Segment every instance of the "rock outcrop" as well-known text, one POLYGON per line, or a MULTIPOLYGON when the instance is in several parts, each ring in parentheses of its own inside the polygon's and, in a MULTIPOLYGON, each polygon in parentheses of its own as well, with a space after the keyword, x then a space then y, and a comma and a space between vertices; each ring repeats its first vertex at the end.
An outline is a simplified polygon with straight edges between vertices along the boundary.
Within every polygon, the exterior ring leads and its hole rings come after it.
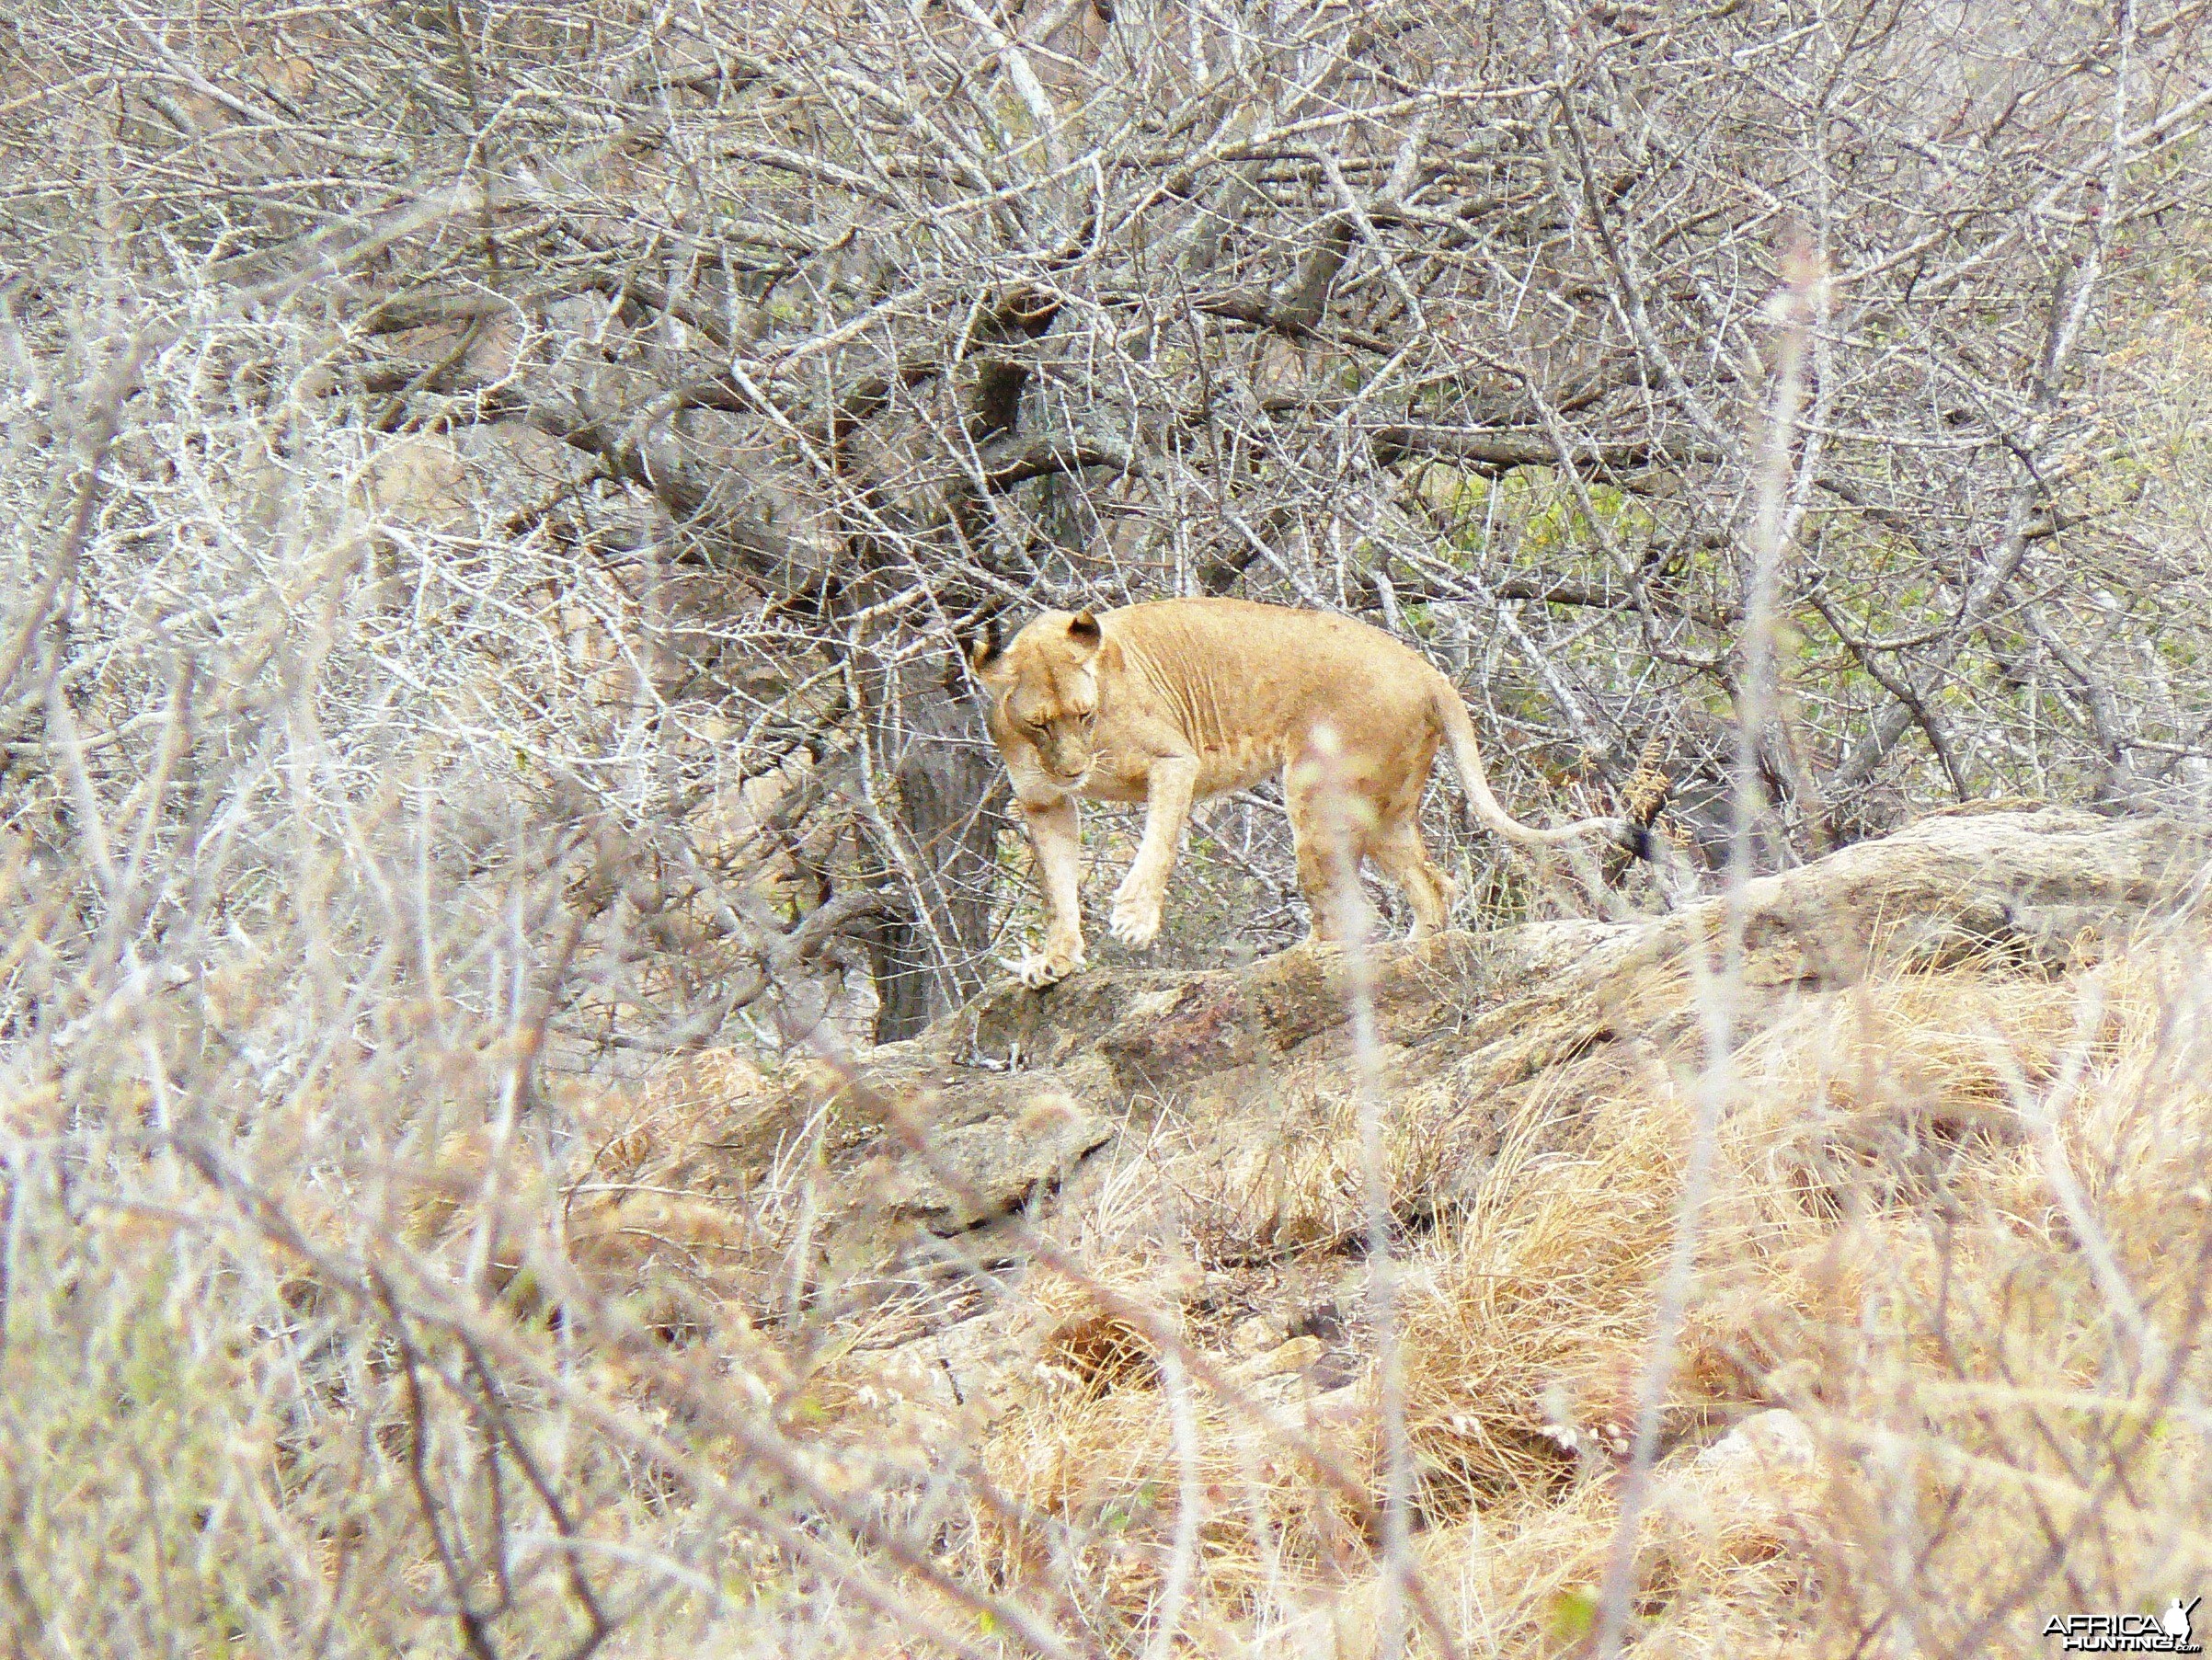
MULTIPOLYGON (((1726 1012, 1735 1042, 1766 1026, 1795 997, 1839 990, 1876 973, 1981 961, 2010 973, 2062 973, 2096 959, 2118 939, 2200 902, 2212 850, 2207 831, 2156 817, 2122 821, 2043 806, 1936 818, 1652 922, 1542 922, 1481 935, 1460 933, 1371 949, 1374 1006, 1384 1087, 1391 1095, 1448 1082, 1478 1119, 1552 1067, 1598 1055, 1667 1052, 1699 1029, 1699 985, 1720 985, 1733 905, 1741 909, 1741 952, 1726 1012)), ((1038 993, 1007 980, 911 1043, 898 1043, 732 1105, 746 1123, 716 1150, 755 1148, 766 1128, 842 1098, 831 1168, 847 1177, 887 1157, 895 1176, 851 1185, 852 1202, 947 1233, 1037 1202, 1159 1098, 1255 1115, 1246 1131, 1265 1135, 1269 1100, 1288 1084, 1351 1086, 1347 966, 1340 956, 1298 947, 1244 969, 1197 973, 1094 970, 1038 993), (926 1134, 934 1157, 922 1162, 876 1115, 911 1114, 908 1134, 926 1134)))
MULTIPOLYGON (((2058 975, 2094 960, 2119 940, 2199 903, 2212 850, 2212 833, 2164 819, 2107 819, 2057 807, 1948 813, 1648 922, 1543 922, 1373 947, 1370 976, 1381 1086, 1391 1100, 1446 1092, 1443 1136, 1395 1201, 1412 1213, 1475 1180, 1519 1095, 1567 1062, 1643 1066, 1695 1044, 1724 990, 1730 1041, 1742 1043, 1799 999, 1851 986, 1874 974, 1977 962, 2007 973, 2058 975)), ((1300 947, 1244 969, 1187 973, 1093 969, 1041 993, 1005 981, 918 1039, 828 1063, 801 1065, 710 1110, 654 1179, 737 1198, 762 1175, 778 1148, 813 1121, 846 1224, 951 1235, 1037 1206, 1165 1101, 1222 1130, 1222 1157, 1270 1139, 1295 1101, 1358 1087, 1348 1023, 1349 967, 1340 956, 1300 947)), ((1572 1137, 1573 1102, 1564 1101, 1558 1133, 1572 1137)))

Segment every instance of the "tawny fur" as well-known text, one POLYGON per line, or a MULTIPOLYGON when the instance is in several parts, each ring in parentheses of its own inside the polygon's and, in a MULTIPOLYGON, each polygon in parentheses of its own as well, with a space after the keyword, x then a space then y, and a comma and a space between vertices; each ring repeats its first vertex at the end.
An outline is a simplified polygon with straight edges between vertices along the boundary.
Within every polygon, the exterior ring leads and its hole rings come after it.
POLYGON ((1454 687, 1415 651, 1381 631, 1346 616, 1223 599, 1166 601, 1093 613, 1049 612, 1028 624, 1002 652, 984 645, 972 658, 991 698, 989 718, 1036 855, 1048 913, 1045 949, 1026 958, 1021 976, 1032 987, 1052 984, 1083 965, 1076 798, 1147 805, 1140 847, 1114 899, 1109 928, 1122 943, 1142 947, 1156 935, 1165 886, 1192 803, 1281 775, 1314 938, 1331 939, 1339 915, 1337 838, 1346 837, 1407 896, 1416 937, 1445 925, 1453 888, 1433 864, 1417 830, 1420 801, 1437 749, 1448 744, 1474 814, 1491 830, 1526 847, 1622 831, 1619 821, 1600 819, 1539 831, 1507 816, 1488 788, 1469 716, 1454 687))

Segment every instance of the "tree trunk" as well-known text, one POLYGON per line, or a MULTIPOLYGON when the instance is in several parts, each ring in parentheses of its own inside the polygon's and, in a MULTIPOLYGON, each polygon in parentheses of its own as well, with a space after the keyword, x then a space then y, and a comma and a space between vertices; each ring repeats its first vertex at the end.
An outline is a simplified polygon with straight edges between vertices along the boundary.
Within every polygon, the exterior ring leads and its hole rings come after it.
POLYGON ((891 797, 877 803, 890 845, 882 850, 912 899, 912 909, 884 920, 870 942, 879 998, 878 1042, 910 1037, 979 990, 986 977, 992 938, 991 900, 1004 792, 1003 773, 957 661, 947 654, 911 658, 883 671, 870 725, 876 777, 891 797))

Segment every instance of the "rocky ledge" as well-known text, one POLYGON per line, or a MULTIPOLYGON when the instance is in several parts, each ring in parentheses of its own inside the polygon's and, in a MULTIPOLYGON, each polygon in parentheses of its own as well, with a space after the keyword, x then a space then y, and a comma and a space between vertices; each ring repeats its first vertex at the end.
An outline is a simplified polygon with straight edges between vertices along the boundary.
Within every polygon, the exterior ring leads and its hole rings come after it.
MULTIPOLYGON (((1740 907, 1740 951, 1725 1011, 1732 1042, 1742 1043, 1801 998, 1837 991, 1878 973, 1977 962, 2007 974, 2061 975, 2097 958, 2121 939, 2201 902, 2212 833, 2163 818, 2114 819, 2041 806, 1945 814, 1655 920, 1613 923, 1557 921, 1373 947, 1370 965, 1380 1085, 1395 1105, 1417 1096, 1438 1130, 1414 1186, 1395 1198, 1415 1212, 1479 1179, 1499 1127, 1552 1070, 1570 1061, 1640 1066, 1684 1053, 1713 1009, 1732 906, 1740 907)), ((815 1136, 836 1212, 815 1225, 893 1239, 903 1230, 954 1236, 1043 1206, 1082 1168, 1150 1124, 1163 1103, 1208 1127, 1227 1157, 1273 1139, 1288 1101, 1354 1091, 1358 1082, 1347 1024, 1351 967, 1340 955, 1298 947, 1239 971, 1089 970, 1041 993, 1004 981, 913 1041, 752 1075, 636 1173, 657 1186, 739 1201, 790 1156, 796 1138, 815 1136)), ((1576 1107, 1563 1100, 1555 1131, 1571 1137, 1576 1107)))

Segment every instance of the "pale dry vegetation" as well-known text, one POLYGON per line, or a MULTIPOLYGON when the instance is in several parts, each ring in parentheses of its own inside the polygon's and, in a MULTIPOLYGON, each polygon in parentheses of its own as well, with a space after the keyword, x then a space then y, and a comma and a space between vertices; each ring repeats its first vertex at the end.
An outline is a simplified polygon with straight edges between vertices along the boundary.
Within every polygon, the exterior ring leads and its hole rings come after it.
MULTIPOLYGON (((2072 6, 930 1, 25 5, 0 18, 0 1642, 20 1654, 899 1655, 2041 1654, 2051 1613, 2153 1611, 2212 1588, 2205 1333, 2212 1263, 2201 836, 2207 772, 2206 7, 2195 0, 2072 6), (1375 1037, 1340 1024, 1364 969, 1255 964, 1303 933, 1279 806, 1259 792, 1195 827, 1151 980, 1112 958, 1040 1003, 991 984, 1035 914, 956 635, 1044 604, 1227 592, 1355 612, 1417 641, 1468 693, 1503 798, 1537 821, 1612 811, 1641 759, 1675 783, 1659 869, 1520 864, 1430 814, 1481 937, 1373 953, 1375 1037), (1840 961, 1778 966, 1728 895, 1952 806, 1999 796, 2151 814, 2182 863, 2068 912, 2082 948, 1875 950, 1951 891, 1832 920, 1840 961), (1713 944, 1590 977, 1595 914, 1713 944)), ((1093 853, 1126 857, 1129 824, 1101 816, 1093 853)))

